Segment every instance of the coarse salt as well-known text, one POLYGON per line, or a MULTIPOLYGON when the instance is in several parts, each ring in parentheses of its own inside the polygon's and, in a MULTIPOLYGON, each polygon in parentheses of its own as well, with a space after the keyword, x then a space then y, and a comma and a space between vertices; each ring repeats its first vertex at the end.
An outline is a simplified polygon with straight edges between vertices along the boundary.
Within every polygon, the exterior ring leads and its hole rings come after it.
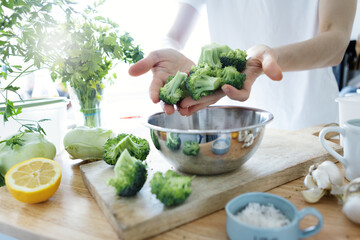
POLYGON ((286 225, 290 223, 290 221, 281 211, 277 209, 271 204, 266 205, 262 205, 258 203, 253 202, 248 204, 245 208, 235 214, 236 219, 241 222, 258 227, 267 228, 273 228, 280 227, 286 225))
POLYGON ((226 142, 222 141, 219 141, 215 142, 215 143, 213 147, 217 149, 224 149, 228 147, 228 144, 226 142))

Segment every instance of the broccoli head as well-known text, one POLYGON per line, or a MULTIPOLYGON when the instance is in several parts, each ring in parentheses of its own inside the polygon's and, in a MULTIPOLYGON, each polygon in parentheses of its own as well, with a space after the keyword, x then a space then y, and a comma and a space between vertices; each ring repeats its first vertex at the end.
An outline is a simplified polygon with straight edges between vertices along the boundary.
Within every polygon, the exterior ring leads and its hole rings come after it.
POLYGON ((187 74, 183 72, 178 71, 175 76, 169 76, 167 81, 165 85, 161 88, 160 87, 159 97, 161 100, 168 104, 173 105, 175 104, 187 96, 186 89, 183 89, 185 88, 180 86, 184 85, 184 83, 187 77, 187 74))
POLYGON ((187 88, 191 97, 195 100, 197 100, 205 96, 213 94, 215 90, 219 88, 223 85, 223 81, 221 77, 222 70, 220 68, 212 67, 208 65, 204 65, 201 67, 199 67, 187 78, 186 83, 187 88))
POLYGON ((246 51, 237 49, 226 52, 222 52, 220 55, 220 62, 222 63, 222 67, 230 66, 234 66, 237 70, 237 71, 241 72, 245 69, 246 65, 246 59, 247 55, 246 51))
POLYGON ((147 166, 141 161, 130 155, 129 151, 126 148, 121 154, 119 158, 114 167, 115 177, 111 178, 107 181, 107 184, 114 187, 116 190, 116 194, 120 196, 133 196, 140 191, 144 184, 147 178, 147 166))
POLYGON ((178 135, 178 133, 168 132, 166 134, 166 140, 165 145, 171 150, 177 150, 179 149, 181 144, 181 140, 178 135))
POLYGON ((236 68, 232 66, 228 66, 222 69, 222 77, 224 81, 224 84, 228 84, 233 86, 238 89, 241 89, 244 83, 246 78, 246 74, 238 72, 236 68))
POLYGON ((198 143, 198 142, 190 140, 184 142, 183 151, 184 154, 189 156, 193 155, 191 156, 197 156, 198 152, 199 154, 200 147, 198 143))
POLYGON ((152 129, 150 129, 150 135, 154 145, 158 150, 160 150, 160 146, 158 138, 155 131, 152 129))
POLYGON ((165 206, 169 207, 178 205, 184 202, 188 198, 192 191, 191 186, 192 177, 182 176, 171 170, 168 170, 164 175, 160 172, 156 172, 153 176, 150 182, 151 192, 156 195, 156 198, 160 200, 165 206))
POLYGON ((111 165, 115 165, 118 159, 122 152, 126 149, 129 151, 130 155, 140 160, 145 160, 150 151, 149 142, 145 139, 140 138, 133 135, 129 134, 122 133, 113 138, 108 139, 104 146, 105 151, 103 155, 103 160, 107 163, 111 165))
POLYGON ((231 48, 226 45, 222 44, 212 43, 202 47, 201 52, 199 59, 198 64, 208 64, 208 65, 220 68, 222 67, 222 64, 220 60, 220 55, 225 54, 230 51, 231 51, 231 48))

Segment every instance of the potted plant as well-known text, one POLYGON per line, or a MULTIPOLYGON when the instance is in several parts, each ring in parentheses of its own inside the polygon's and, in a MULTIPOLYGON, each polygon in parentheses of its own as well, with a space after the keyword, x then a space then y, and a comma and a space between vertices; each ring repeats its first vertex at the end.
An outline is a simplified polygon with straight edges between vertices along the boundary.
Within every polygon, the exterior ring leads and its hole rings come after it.
POLYGON ((100 104, 102 97, 104 86, 104 81, 111 81, 116 78, 116 74, 110 74, 109 72, 118 62, 134 63, 143 58, 143 53, 137 44, 136 46, 132 37, 128 33, 120 34, 117 24, 113 22, 109 19, 99 16, 95 9, 97 5, 92 8, 88 7, 82 15, 78 18, 67 18, 67 20, 62 26, 62 46, 52 67, 53 71, 51 75, 54 80, 60 78, 62 82, 70 86, 70 96, 73 104, 77 102, 80 106, 80 110, 83 114, 85 126, 93 127, 100 126, 100 104))

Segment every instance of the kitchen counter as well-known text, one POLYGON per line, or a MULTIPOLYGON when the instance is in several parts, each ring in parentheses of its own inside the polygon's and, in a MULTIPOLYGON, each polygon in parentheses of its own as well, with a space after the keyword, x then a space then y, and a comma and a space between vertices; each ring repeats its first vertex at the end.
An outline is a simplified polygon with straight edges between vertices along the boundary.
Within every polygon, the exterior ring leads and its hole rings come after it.
MULTIPOLYGON (((44 203, 31 205, 19 202, 12 197, 5 186, 0 189, 0 232, 21 239, 116 239, 117 235, 109 223, 84 184, 80 171, 79 166, 87 162, 69 159, 67 153, 63 151, 57 155, 55 160, 61 165, 63 175, 60 187, 53 197, 44 203)), ((342 205, 338 204, 336 197, 326 196, 321 199, 319 203, 313 204, 306 203, 303 199, 301 192, 304 188, 303 183, 303 177, 268 191, 284 197, 291 201, 299 209, 309 206, 317 208, 322 214, 324 218, 324 225, 320 233, 307 239, 360 239, 360 226, 349 221, 341 211, 342 205)), ((224 209, 169 231, 153 237, 154 240, 167 239, 227 239, 226 230, 226 214, 224 209)), ((300 223, 302 228, 314 224, 315 218, 307 217, 300 223)), ((342 165, 337 165, 343 170, 342 165)))

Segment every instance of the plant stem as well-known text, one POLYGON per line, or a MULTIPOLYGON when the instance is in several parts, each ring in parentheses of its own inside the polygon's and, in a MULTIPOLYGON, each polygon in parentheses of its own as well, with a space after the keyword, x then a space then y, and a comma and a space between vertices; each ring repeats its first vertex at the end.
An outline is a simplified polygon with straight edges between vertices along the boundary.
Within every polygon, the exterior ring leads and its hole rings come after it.
POLYGON ((11 86, 11 84, 15 82, 18 78, 26 72, 28 72, 26 71, 35 65, 33 64, 31 65, 24 70, 18 75, 14 78, 16 79, 14 79, 8 84, 6 88, 10 86, 11 86))
POLYGON ((100 118, 100 102, 102 100, 97 98, 97 94, 102 94, 102 90, 101 88, 97 86, 97 89, 92 88, 89 83, 90 82, 84 81, 86 82, 79 81, 75 84, 75 82, 73 87, 80 105, 80 110, 83 114, 84 118, 84 125, 90 127, 98 127, 101 125, 100 118))

